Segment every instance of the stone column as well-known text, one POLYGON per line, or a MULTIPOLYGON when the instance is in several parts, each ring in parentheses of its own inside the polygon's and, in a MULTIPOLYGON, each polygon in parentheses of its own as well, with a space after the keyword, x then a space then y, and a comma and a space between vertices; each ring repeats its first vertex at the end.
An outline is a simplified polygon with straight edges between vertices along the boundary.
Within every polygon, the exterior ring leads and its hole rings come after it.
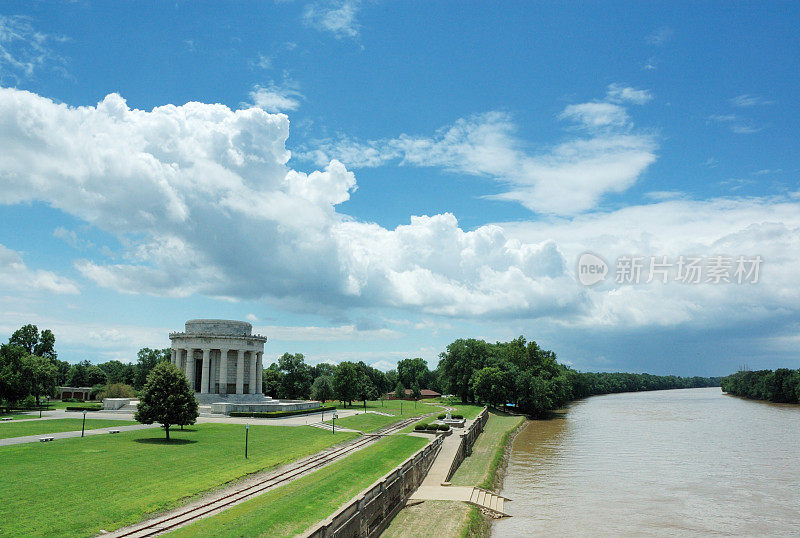
POLYGON ((263 377, 262 373, 263 369, 263 353, 258 353, 257 368, 257 382, 256 380, 257 394, 259 395, 263 395, 263 377))
POLYGON ((170 357, 171 363, 173 366, 176 366, 176 350, 173 346, 171 349, 171 353, 170 357))
POLYGON ((210 359, 210 349, 206 348, 202 349, 203 354, 202 363, 201 388, 200 392, 203 394, 209 393, 209 381, 210 359))
POLYGON ((220 388, 219 393, 223 395, 227 394, 227 359, 228 349, 220 349, 220 367, 219 380, 220 388))
POLYGON ((244 368, 244 351, 238 348, 237 353, 237 366, 236 389, 236 394, 243 394, 244 368))
POLYGON ((256 394, 256 385, 257 381, 256 377, 257 369, 257 352, 253 351, 251 354, 249 384, 249 394, 256 394))
POLYGON ((195 365, 192 348, 188 348, 186 351, 186 375, 189 381, 189 384, 192 390, 195 391, 195 365))

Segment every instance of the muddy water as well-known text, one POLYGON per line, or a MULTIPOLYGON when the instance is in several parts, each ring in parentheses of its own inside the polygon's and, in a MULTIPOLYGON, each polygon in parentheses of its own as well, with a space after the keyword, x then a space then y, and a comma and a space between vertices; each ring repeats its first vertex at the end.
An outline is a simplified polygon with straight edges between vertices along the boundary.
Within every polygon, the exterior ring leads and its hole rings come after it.
POLYGON ((515 439, 502 494, 514 500, 504 506, 514 517, 493 523, 493 537, 541 535, 546 536, 800 536, 800 406, 748 401, 725 395, 717 388, 604 395, 577 402, 559 419, 531 422, 515 439))

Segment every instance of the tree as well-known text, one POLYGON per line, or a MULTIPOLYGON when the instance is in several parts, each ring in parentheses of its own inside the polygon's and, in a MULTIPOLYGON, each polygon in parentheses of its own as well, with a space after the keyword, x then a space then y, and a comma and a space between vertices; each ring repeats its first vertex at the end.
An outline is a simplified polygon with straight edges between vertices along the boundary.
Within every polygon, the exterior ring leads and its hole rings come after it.
POLYGON ((22 365, 24 378, 27 382, 28 388, 28 393, 33 395, 36 399, 36 405, 40 406, 40 396, 52 396, 55 394, 56 386, 57 368, 49 358, 32 355, 29 355, 23 359, 22 365))
POLYGON ((88 368, 93 365, 88 361, 82 361, 71 366, 67 378, 67 384, 71 387, 85 387, 89 385, 88 374, 88 368))
POLYGON ((333 398, 334 391, 332 381, 330 376, 320 376, 315 379, 312 387, 311 394, 312 399, 321 401, 322 403, 333 398))
POLYGON ((97 366, 93 365, 87 368, 86 371, 87 384, 90 386, 101 385, 106 385, 108 382, 108 377, 105 371, 97 366))
POLYGON ((334 374, 333 381, 334 394, 338 400, 352 405, 352 401, 358 397, 359 385, 359 378, 358 371, 355 364, 348 361, 339 364, 334 374))
POLYGON ((404 399, 405 397, 405 388, 401 381, 398 380, 394 390, 396 399, 404 399))
POLYGON ((43 357, 54 360, 58 357, 54 348, 55 344, 55 335, 48 329, 43 330, 40 335, 37 325, 27 324, 22 327, 13 333, 9 339, 9 343, 21 347, 28 353, 34 355, 43 357))
POLYGON ((421 390, 419 384, 416 382, 414 382, 411 388, 411 394, 413 399, 416 400, 420 399, 421 395, 421 390))
POLYGON ((304 355, 300 353, 295 354, 285 353, 278 359, 278 365, 283 375, 281 383, 280 397, 290 399, 307 399, 310 395, 313 378, 311 369, 304 361, 304 355))
POLYGON ((464 404, 474 399, 470 383, 474 371, 483 368, 489 353, 489 347, 487 343, 481 340, 469 339, 459 339, 448 345, 446 352, 441 354, 439 366, 442 370, 443 376, 447 383, 447 390, 459 396, 464 404))
POLYGON ((165 431, 167 441, 169 441, 169 428, 174 425, 193 425, 199 415, 198 403, 186 377, 184 373, 169 362, 159 362, 151 370, 143 389, 134 419, 144 424, 151 424, 155 422, 161 424, 165 431))
POLYGON ((165 362, 169 362, 171 354, 171 348, 155 349, 151 349, 146 347, 141 349, 137 354, 137 363, 135 367, 134 387, 139 390, 144 386, 150 372, 158 363, 165 362))
POLYGON ((427 362, 420 358, 414 358, 412 359, 404 359, 398 362, 397 367, 397 376, 402 383, 407 387, 412 387, 415 383, 424 388, 430 388, 433 376, 427 366, 427 362))
POLYGON ((263 369, 262 374, 262 392, 266 395, 273 398, 280 398, 281 384, 282 384, 283 374, 276 363, 272 363, 269 367, 263 369))
POLYGON ((23 361, 28 355, 24 348, 17 345, 9 344, 3 344, 0 348, 0 399, 12 405, 24 399, 29 393, 29 386, 24 374, 23 361))
POLYGON ((133 385, 135 376, 135 367, 130 363, 123 363, 117 359, 106 362, 97 365, 108 375, 108 384, 122 384, 133 385))

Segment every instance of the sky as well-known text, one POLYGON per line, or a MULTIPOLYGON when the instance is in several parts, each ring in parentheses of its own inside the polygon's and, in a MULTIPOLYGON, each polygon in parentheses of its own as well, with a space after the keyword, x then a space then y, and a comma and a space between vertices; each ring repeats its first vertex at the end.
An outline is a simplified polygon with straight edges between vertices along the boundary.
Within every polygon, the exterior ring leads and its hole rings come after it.
POLYGON ((4 2, 0 4, 0 340, 28 322, 53 330, 60 359, 133 362, 141 347, 169 347, 168 334, 195 317, 247 320, 268 339, 264 360, 301 352, 310 364, 360 360, 387 371, 403 358, 423 357, 432 369, 448 344, 459 337, 503 341, 522 335, 557 353, 562 362, 582 371, 628 371, 683 375, 725 375, 741 368, 800 367, 800 153, 797 149, 800 112, 800 6, 787 2, 605 2, 601 3, 330 1, 268 2, 4 2))

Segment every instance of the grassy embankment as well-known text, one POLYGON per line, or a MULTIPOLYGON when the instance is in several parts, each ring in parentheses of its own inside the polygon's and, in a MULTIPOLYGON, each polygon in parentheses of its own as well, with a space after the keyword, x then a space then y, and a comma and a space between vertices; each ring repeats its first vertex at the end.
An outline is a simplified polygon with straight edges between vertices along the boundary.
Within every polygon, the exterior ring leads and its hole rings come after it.
POLYGON ((344 504, 390 471, 425 445, 429 441, 417 437, 403 436, 391 436, 342 460, 291 483, 227 510, 217 515, 177 530, 172 536, 213 536, 217 537, 240 536, 292 536, 304 532, 331 515, 344 504))
MULTIPOLYGON (((424 503, 403 509, 382 536, 386 538, 408 538, 422 536, 441 538, 472 536, 489 536, 489 522, 476 507, 461 502, 445 501, 425 501, 424 503)), ((495 491, 499 486, 499 470, 503 461, 506 447, 511 436, 524 421, 523 417, 500 414, 491 412, 484 431, 478 438, 474 446, 472 455, 465 459, 451 479, 452 485, 465 486, 476 486, 495 491)))
MULTIPOLYGON (((0 422, 0 439, 24 436, 63 432, 81 430, 83 418, 68 418, 66 419, 59 419, 13 422, 0 422)), ((138 424, 137 422, 129 420, 116 420, 90 419, 86 418, 85 430, 119 426, 128 426, 138 424)))
POLYGON ((39 535, 84 536, 97 534, 101 529, 109 530, 141 520, 147 515, 177 506, 193 495, 213 489, 247 474, 276 467, 317 452, 331 445, 354 438, 357 434, 326 431, 310 427, 250 426, 248 460, 244 459, 244 429, 241 425, 219 424, 200 424, 186 429, 171 432, 172 442, 165 443, 161 429, 141 430, 112 435, 59 440, 49 443, 37 443, 0 447, 4 483, 14 486, 5 488, 0 496, 0 533, 11 536, 35 536, 39 535), (32 499, 40 509, 32 509, 32 499))

